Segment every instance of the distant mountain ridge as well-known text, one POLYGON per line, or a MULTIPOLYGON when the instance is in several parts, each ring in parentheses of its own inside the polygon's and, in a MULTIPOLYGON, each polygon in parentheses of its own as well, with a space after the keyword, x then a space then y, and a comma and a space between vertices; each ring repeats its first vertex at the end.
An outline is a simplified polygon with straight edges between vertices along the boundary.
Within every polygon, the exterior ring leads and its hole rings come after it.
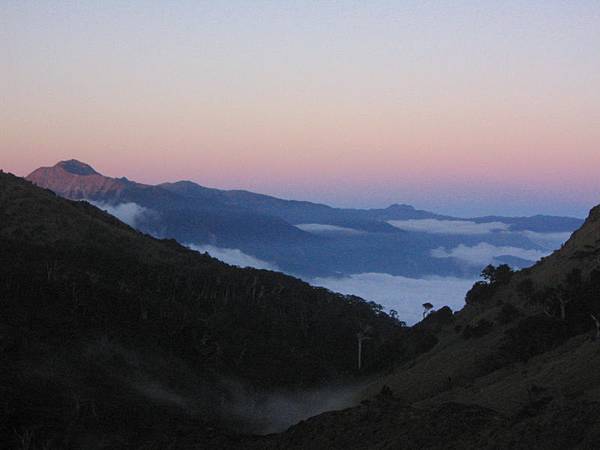
MULTIPOLYGON (((183 243, 237 249, 277 267, 286 272, 306 277, 334 276, 373 272, 414 277, 432 275, 473 276, 481 269, 470 264, 466 265, 455 257, 432 257, 437 248, 451 250, 462 245, 473 247, 485 242, 499 248, 547 251, 547 247, 535 233, 570 233, 581 225, 582 220, 568 217, 539 216, 514 218, 498 216, 474 218, 459 218, 416 209, 407 204, 393 204, 386 208, 366 209, 338 208, 306 201, 288 200, 242 190, 223 190, 205 187, 188 180, 150 186, 123 178, 108 177, 99 173, 90 165, 76 160, 70 160, 34 170, 26 179, 69 199, 92 201, 102 208, 132 203, 142 212, 132 224, 138 229, 157 237, 174 238, 183 243), (444 230, 455 225, 470 228, 459 240, 454 230, 444 230), (487 230, 488 223, 499 229, 487 230)), ((524 261, 521 254, 509 255, 507 260, 524 261)))
POLYGON ((280 217, 293 224, 304 223, 311 221, 341 222, 355 221, 359 224, 362 219, 367 223, 373 220, 379 221, 419 219, 466 220, 479 223, 486 222, 502 222, 533 231, 564 231, 581 225, 582 220, 577 218, 542 215, 523 217, 489 216, 469 218, 459 218, 418 209, 406 204, 393 204, 386 208, 363 209, 347 208, 336 208, 323 204, 306 201, 287 200, 243 190, 223 190, 205 187, 191 181, 179 181, 151 186, 131 181, 126 178, 112 178, 99 173, 88 164, 73 159, 66 161, 62 161, 51 167, 41 167, 30 174, 25 178, 41 187, 52 190, 62 196, 73 199, 89 199, 118 200, 120 194, 128 189, 150 189, 167 191, 182 197, 205 202, 204 207, 234 207, 280 217))

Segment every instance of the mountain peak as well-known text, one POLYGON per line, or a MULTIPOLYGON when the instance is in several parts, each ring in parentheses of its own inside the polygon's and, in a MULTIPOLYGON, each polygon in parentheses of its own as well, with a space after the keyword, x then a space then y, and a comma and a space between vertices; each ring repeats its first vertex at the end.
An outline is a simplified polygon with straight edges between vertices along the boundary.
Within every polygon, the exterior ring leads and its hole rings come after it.
POLYGON ((75 159, 66 160, 58 162, 55 166, 61 168, 67 172, 72 173, 70 174, 85 176, 99 174, 91 166, 75 159))
POLYGON ((107 195, 113 196, 118 195, 132 183, 126 180, 113 178, 105 176, 97 172, 94 168, 87 164, 74 159, 59 162, 51 167, 40 167, 27 176, 26 179, 35 184, 43 188, 49 189, 62 196, 72 199, 95 199, 107 195))

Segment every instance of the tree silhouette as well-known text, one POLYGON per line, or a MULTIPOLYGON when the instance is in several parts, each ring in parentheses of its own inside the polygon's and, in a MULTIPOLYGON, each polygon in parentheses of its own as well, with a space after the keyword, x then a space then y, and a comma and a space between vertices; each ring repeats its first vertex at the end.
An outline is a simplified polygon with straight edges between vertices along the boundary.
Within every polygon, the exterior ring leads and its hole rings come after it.
POLYGON ((502 264, 496 267, 490 264, 483 269, 481 273, 481 277, 485 280, 491 285, 500 285, 507 284, 510 280, 514 272, 507 264, 502 264))
POLYGON ((594 314, 590 314, 590 316, 594 322, 596 328, 596 332, 594 340, 599 340, 600 338, 600 321, 594 314))
POLYGON ((358 366, 358 370, 360 371, 362 367, 362 349, 363 341, 368 340, 373 338, 370 334, 372 330, 371 326, 367 325, 362 328, 356 335, 357 336, 358 352, 357 358, 358 366))

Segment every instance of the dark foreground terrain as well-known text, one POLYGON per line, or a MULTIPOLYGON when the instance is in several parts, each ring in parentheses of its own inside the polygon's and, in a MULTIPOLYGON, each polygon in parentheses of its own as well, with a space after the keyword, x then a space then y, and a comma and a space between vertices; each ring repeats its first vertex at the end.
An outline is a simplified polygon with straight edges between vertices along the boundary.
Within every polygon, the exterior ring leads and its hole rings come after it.
POLYGON ((583 226, 562 249, 526 271, 512 272, 508 267, 486 268, 483 280, 467 296, 467 307, 455 314, 443 307, 410 329, 382 312, 378 305, 311 287, 302 281, 273 272, 231 267, 174 243, 145 236, 86 203, 68 201, 12 175, 0 175, 0 448, 240 448, 273 449, 296 448, 600 448, 600 343, 594 318, 600 317, 600 209, 594 209, 583 226), (356 333, 366 333, 364 368, 356 371, 356 333), (310 417, 285 431, 288 425, 310 417))

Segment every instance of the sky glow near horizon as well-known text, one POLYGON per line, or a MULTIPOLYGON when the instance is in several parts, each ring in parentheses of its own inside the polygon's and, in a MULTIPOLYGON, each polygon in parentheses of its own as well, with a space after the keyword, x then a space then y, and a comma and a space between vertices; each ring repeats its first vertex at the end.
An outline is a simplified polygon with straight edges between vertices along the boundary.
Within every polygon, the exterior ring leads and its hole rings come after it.
POLYGON ((153 183, 184 178, 219 188, 242 188, 289 198, 313 200, 341 206, 378 207, 397 202, 465 217, 489 213, 519 215, 546 213, 582 216, 600 200, 600 81, 600 3, 591 1, 471 2, 314 1, 144 2, 39 2, 7 0, 0 5, 0 43, 2 78, 0 85, 0 168, 22 175, 64 159, 76 158, 89 163, 102 173, 153 183))

